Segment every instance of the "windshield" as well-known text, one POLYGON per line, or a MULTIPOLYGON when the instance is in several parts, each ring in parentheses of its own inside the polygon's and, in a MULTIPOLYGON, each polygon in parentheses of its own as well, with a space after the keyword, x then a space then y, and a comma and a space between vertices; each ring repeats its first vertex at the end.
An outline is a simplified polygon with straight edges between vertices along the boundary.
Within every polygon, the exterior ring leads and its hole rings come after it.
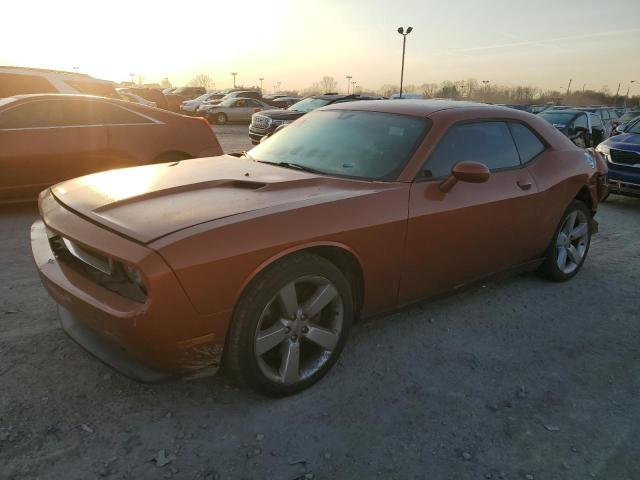
POLYGON ((632 112, 627 112, 623 114, 620 118, 620 121, 623 123, 629 122, 638 116, 640 116, 640 111, 630 111, 632 112))
POLYGON ((202 95, 201 95, 194 99, 194 101, 200 101, 202 102, 213 97, 214 94, 207 93, 202 95))
POLYGON ((640 134, 640 121, 637 121, 631 125, 625 132, 626 133, 640 134))
POLYGON ((564 112, 561 110, 557 110, 555 111, 545 111, 538 114, 538 116, 550 123, 557 128, 561 129, 566 127, 572 120, 576 114, 572 112, 564 112))
POLYGON ((289 110, 298 111, 306 113, 321 107, 329 104, 331 101, 323 99, 310 97, 302 100, 294 104, 287 109, 289 110))
POLYGON ((248 152, 247 156, 253 160, 274 163, 290 163, 331 175, 372 180, 395 179, 417 147, 430 125, 428 120, 415 117, 383 113, 340 110, 327 110, 312 113, 303 117, 248 152))

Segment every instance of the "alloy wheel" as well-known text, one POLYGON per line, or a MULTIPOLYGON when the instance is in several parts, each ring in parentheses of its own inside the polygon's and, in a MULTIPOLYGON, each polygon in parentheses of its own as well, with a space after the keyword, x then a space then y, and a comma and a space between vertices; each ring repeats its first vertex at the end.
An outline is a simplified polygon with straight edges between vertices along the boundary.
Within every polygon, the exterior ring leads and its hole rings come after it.
POLYGON ((339 342, 342 334, 344 315, 344 309, 342 299, 336 287, 326 278, 319 276, 305 276, 288 283, 271 299, 263 311, 258 322, 254 342, 254 355, 263 374, 273 381, 287 385, 295 384, 310 377, 320 370, 331 357, 339 342))
POLYGON ((580 210, 573 210, 566 218, 561 227, 556 240, 556 248, 557 252, 556 261, 558 268, 565 274, 570 274, 579 267, 585 255, 589 240, 589 227, 588 220, 584 212, 580 210))

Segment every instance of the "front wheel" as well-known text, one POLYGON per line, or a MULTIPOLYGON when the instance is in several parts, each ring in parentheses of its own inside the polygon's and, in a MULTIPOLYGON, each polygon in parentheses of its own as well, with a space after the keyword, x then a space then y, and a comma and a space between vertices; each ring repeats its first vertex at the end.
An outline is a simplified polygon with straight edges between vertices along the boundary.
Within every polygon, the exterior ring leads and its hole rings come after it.
POLYGON ((542 272, 550 279, 556 281, 565 281, 575 276, 583 264, 589 250, 591 235, 589 222, 591 215, 589 210, 583 202, 574 200, 566 211, 562 218, 553 240, 547 251, 545 260, 542 266, 542 272))
POLYGON ((219 125, 223 125, 227 123, 228 119, 226 115, 223 113, 217 113, 215 117, 215 123, 219 125))
POLYGON ((255 390, 266 395, 283 396, 298 392, 312 385, 325 375, 338 358, 349 334, 353 313, 353 303, 351 287, 343 274, 334 264, 316 255, 304 253, 285 258, 258 276, 245 291, 236 308, 229 335, 225 357, 228 365, 234 374, 255 390))

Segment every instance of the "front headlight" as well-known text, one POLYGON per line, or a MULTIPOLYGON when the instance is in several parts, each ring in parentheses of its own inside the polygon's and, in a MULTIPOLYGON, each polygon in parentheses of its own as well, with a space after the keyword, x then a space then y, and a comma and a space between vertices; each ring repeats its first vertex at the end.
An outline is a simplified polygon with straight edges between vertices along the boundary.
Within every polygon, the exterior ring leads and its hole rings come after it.
POLYGON ((601 144, 596 147, 596 151, 603 155, 603 156, 609 163, 611 160, 610 151, 610 147, 606 145, 601 144))
POLYGON ((276 126, 289 124, 289 123, 293 122, 290 120, 273 120, 272 123, 272 125, 276 125, 276 126))
POLYGON ((122 267, 126 277, 133 283, 137 286, 146 294, 147 290, 146 286, 144 282, 144 279, 139 269, 132 265, 121 263, 122 267))

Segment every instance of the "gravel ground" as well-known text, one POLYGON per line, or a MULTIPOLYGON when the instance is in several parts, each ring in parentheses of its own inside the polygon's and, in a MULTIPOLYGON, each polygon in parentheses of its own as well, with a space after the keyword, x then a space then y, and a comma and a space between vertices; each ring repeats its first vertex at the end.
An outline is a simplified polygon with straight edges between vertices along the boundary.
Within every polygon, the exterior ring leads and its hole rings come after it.
MULTIPOLYGON (((532 275, 515 277, 357 324, 340 360, 323 381, 297 396, 279 400, 267 399, 241 389, 223 375, 205 379, 150 385, 135 383, 100 363, 67 338, 58 326, 55 308, 40 283, 30 257, 28 231, 37 211, 33 205, 0 207, 0 478, 83 479, 365 479, 640 479, 640 293, 640 200, 612 197, 599 211, 600 230, 582 272, 571 282, 555 285, 532 275)), ((215 127, 226 151, 247 147, 245 126, 215 127)))

